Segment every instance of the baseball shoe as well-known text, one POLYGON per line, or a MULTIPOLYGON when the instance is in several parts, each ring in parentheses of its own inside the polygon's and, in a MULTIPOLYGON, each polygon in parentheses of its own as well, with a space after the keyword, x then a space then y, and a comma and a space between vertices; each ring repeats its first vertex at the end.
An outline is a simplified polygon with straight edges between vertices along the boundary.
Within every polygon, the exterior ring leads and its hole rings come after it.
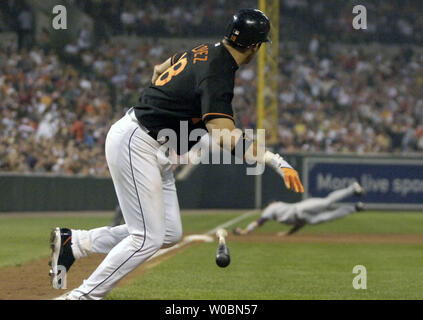
POLYGON ((56 228, 52 230, 50 238, 50 246, 52 251, 51 258, 49 264, 51 268, 49 274, 50 275, 52 284, 55 289, 66 289, 66 275, 75 260, 74 256, 72 252, 71 243, 72 233, 70 229, 62 228, 56 228))
POLYGON ((365 190, 364 189, 358 182, 354 182, 353 184, 354 190, 354 195, 359 196, 363 196, 365 194, 365 190))
POLYGON ((359 211, 363 211, 365 210, 365 206, 363 202, 358 202, 355 204, 355 208, 357 212, 359 211))

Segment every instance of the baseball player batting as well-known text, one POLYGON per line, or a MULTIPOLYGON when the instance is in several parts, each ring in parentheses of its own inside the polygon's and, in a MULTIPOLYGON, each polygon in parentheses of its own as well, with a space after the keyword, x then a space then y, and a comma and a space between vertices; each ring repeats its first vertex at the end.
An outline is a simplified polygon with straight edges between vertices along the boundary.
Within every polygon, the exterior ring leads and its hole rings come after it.
MULTIPOLYGON (((244 9, 233 15, 223 40, 214 44, 203 44, 191 49, 175 54, 160 65, 155 66, 151 85, 143 91, 138 103, 110 128, 106 138, 105 149, 106 158, 125 224, 111 228, 109 226, 90 230, 72 230, 58 227, 52 231, 51 240, 52 253, 51 272, 52 284, 57 283, 57 278, 63 276, 58 270, 69 269, 74 261, 91 253, 106 253, 106 257, 93 273, 77 288, 70 292, 66 299, 72 300, 101 299, 126 275, 148 259, 164 246, 170 246, 181 240, 182 230, 179 207, 172 167, 173 163, 161 148, 168 140, 164 133, 172 129, 178 136, 178 145, 173 148, 180 155, 183 135, 179 132, 181 122, 188 123, 188 134, 197 128, 205 131, 222 130, 221 140, 217 141, 221 147, 231 152, 241 143, 244 159, 254 159, 273 168, 280 174, 288 190, 303 192, 303 187, 297 172, 279 155, 266 150, 257 159, 258 142, 245 138, 244 131, 235 128, 232 105, 235 74, 239 67, 250 62, 263 44, 269 41, 270 21, 261 11, 254 9, 244 9), (227 137, 231 143, 225 143, 227 137)), ((196 142, 188 141, 188 151, 196 142)))
POLYGON ((262 225, 267 221, 272 219, 278 222, 294 226, 288 231, 279 234, 281 235, 290 235, 296 232, 306 225, 314 225, 344 217, 354 212, 364 210, 364 203, 358 202, 354 205, 342 205, 332 210, 328 209, 334 204, 344 199, 353 195, 360 196, 364 195, 364 189, 356 182, 346 188, 335 191, 331 193, 325 198, 312 198, 293 204, 281 202, 274 202, 268 205, 264 210, 260 218, 252 222, 244 229, 237 227, 232 232, 237 235, 246 235, 262 225))

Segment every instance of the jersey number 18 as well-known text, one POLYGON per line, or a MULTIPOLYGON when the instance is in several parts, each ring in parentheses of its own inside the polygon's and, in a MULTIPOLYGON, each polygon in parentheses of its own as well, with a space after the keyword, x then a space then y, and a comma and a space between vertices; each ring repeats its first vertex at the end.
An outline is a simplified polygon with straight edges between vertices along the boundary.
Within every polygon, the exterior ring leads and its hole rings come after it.
POLYGON ((175 76, 176 76, 184 70, 186 66, 188 61, 186 55, 188 53, 184 53, 184 55, 180 58, 178 62, 170 67, 156 80, 155 85, 158 86, 162 86, 169 82, 175 76))

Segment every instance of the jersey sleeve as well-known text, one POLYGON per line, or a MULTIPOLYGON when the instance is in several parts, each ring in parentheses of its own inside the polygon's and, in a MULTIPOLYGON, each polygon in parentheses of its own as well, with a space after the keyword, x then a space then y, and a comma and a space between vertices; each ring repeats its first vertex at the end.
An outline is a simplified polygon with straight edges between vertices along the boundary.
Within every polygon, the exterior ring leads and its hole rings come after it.
POLYGON ((201 104, 202 120, 205 122, 215 118, 228 118, 234 121, 232 105, 234 83, 233 79, 229 79, 217 76, 209 76, 201 81, 199 85, 199 90, 201 97, 201 104))

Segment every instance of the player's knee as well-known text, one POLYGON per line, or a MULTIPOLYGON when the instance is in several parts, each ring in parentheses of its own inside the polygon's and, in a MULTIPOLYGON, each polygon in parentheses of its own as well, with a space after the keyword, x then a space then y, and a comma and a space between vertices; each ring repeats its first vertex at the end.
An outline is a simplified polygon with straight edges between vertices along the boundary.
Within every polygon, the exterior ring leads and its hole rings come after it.
POLYGON ((163 245, 164 248, 170 247, 177 243, 181 240, 182 236, 182 226, 179 225, 172 228, 172 230, 168 230, 166 233, 166 234, 163 245))
POLYGON ((147 238, 142 235, 131 235, 131 239, 133 247, 138 249, 142 248, 147 245, 152 248, 156 250, 160 249, 162 246, 164 242, 164 236, 163 236, 159 234, 154 234, 156 235, 147 235, 147 238))
POLYGON ((152 237, 148 237, 148 241, 150 246, 158 250, 159 249, 162 247, 165 242, 165 234, 163 233, 156 233, 153 235, 150 236, 152 237))
POLYGON ((172 231, 169 237, 165 243, 171 245, 175 244, 181 240, 182 236, 182 227, 178 227, 173 230, 172 231))
POLYGON ((130 236, 131 238, 132 245, 133 247, 138 249, 142 247, 144 242, 144 236, 140 235, 136 235, 134 234, 130 236))

